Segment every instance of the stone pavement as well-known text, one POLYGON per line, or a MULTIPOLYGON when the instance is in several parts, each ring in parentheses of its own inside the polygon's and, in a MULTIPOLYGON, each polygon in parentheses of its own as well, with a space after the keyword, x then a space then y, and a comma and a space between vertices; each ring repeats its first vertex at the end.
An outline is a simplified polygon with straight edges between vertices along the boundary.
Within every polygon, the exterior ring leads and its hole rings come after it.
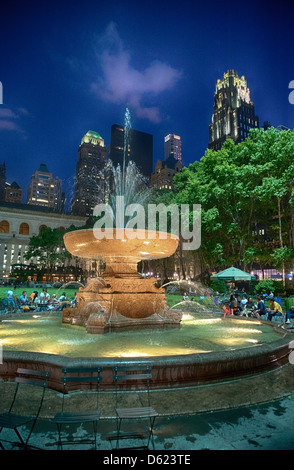
MULTIPOLYGON (((182 451, 187 453, 199 450, 294 450, 294 367, 291 363, 269 372, 220 383, 168 390, 152 391, 151 400, 159 415, 155 422, 154 433, 154 452, 172 453, 182 451)), ((47 451, 57 450, 57 431, 51 419, 61 406, 61 395, 56 391, 48 390, 40 418, 30 441, 30 446, 47 451)), ((99 423, 96 459, 102 458, 107 451, 112 452, 114 444, 108 437, 115 431, 114 402, 113 392, 101 392, 100 399, 101 419, 99 423)), ((13 384, 1 381, 0 386, 1 399, 0 412, 5 410, 11 396, 13 384)), ((3 430, 0 436, 5 448, 16 451, 19 447, 4 441, 9 440, 16 441, 11 431, 3 430)), ((74 430, 75 434, 86 438, 90 430, 83 425, 74 430)), ((82 393, 83 401, 88 392, 77 392, 74 398, 79 401, 82 393)), ((74 446, 74 449, 91 449, 88 444, 74 446)), ((123 445, 136 444, 126 440, 123 445)), ((148 453, 153 453, 152 445, 148 453)), ((73 447, 68 446, 68 451, 73 447)))

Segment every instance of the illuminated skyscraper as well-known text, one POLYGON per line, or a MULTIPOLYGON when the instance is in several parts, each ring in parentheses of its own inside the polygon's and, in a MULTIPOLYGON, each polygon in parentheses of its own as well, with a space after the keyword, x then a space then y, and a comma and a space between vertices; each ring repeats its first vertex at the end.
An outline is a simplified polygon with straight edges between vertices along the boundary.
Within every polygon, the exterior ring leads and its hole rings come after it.
POLYGON ((62 192, 62 181, 59 177, 53 178, 52 173, 48 169, 46 164, 41 164, 38 170, 35 171, 31 178, 31 181, 28 188, 27 200, 27 204, 32 205, 38 206, 49 207, 57 211, 63 211, 64 195, 62 192))
POLYGON ((106 148, 104 144, 104 140, 97 132, 89 131, 82 138, 78 151, 78 159, 76 169, 75 196, 72 205, 72 211, 74 215, 85 216, 89 217, 93 215, 93 208, 104 199, 104 179, 102 173, 101 173, 105 165, 106 152, 106 148))
POLYGON ((164 143, 164 160, 166 160, 170 157, 171 157, 177 160, 182 161, 182 149, 181 140, 180 136, 173 134, 167 134, 169 135, 165 136, 164 143))
POLYGON ((212 118, 212 122, 209 126, 209 148, 215 150, 219 150, 222 146, 226 139, 232 139, 237 143, 243 141, 249 134, 249 129, 259 127, 259 121, 255 113, 254 105, 250 98, 250 91, 247 86, 247 82, 244 76, 239 77, 236 71, 232 70, 228 70, 224 75, 223 79, 218 79, 216 85, 216 90, 214 94, 214 105, 212 118))

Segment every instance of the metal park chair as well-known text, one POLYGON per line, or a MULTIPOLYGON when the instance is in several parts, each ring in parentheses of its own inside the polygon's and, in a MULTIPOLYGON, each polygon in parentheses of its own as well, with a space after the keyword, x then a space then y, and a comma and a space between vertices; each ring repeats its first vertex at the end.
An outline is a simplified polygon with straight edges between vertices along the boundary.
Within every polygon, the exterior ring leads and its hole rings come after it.
MULTIPOLYGON (((49 372, 39 371, 29 369, 19 368, 17 370, 17 377, 15 378, 16 386, 12 401, 8 412, 0 413, 0 434, 3 429, 12 429, 16 434, 18 438, 18 442, 12 443, 27 449, 29 441, 42 407, 45 391, 48 386, 49 372), (20 428, 28 425, 30 429, 26 439, 22 437, 20 428), (36 388, 38 388, 38 392, 32 394, 32 386, 36 392, 36 388)), ((5 449, 3 442, 11 442, 0 439, 0 446, 4 451, 5 449)))
MULTIPOLYGON (((64 445, 71 445, 93 443, 96 450, 97 438, 97 423, 100 417, 99 404, 99 396, 102 367, 94 366, 96 367, 71 367, 62 369, 63 375, 61 379, 63 386, 62 410, 54 416, 53 421, 57 426, 58 434, 58 448, 62 449, 64 445), (77 411, 80 405, 84 405, 84 394, 79 394, 78 398, 81 398, 71 405, 68 403, 65 411, 65 396, 69 395, 73 396, 74 392, 70 391, 70 385, 74 383, 79 384, 93 384, 94 391, 96 394, 96 404, 94 409, 79 411, 77 411), (92 422, 93 428, 93 439, 74 438, 72 433, 72 439, 67 438, 63 440, 61 434, 62 430, 62 426, 68 426, 92 422), (74 407, 74 411, 70 411, 69 408, 72 410, 74 407)), ((70 402, 73 397, 69 397, 70 402)))
POLYGON ((150 405, 150 380, 152 379, 151 366, 147 365, 123 365, 114 367, 114 376, 116 400, 117 430, 115 438, 116 442, 116 448, 119 449, 119 443, 121 439, 131 440, 131 442, 140 440, 143 445, 137 446, 132 446, 127 448, 148 449, 151 441, 154 448, 153 437, 153 429, 155 419, 158 415, 157 411, 150 405), (146 392, 147 398, 147 403, 143 404, 140 396, 139 406, 133 406, 135 403, 135 396, 134 392, 141 395, 141 392, 146 392), (123 430, 123 423, 127 429, 123 430), (130 424, 133 425, 130 430, 130 424))

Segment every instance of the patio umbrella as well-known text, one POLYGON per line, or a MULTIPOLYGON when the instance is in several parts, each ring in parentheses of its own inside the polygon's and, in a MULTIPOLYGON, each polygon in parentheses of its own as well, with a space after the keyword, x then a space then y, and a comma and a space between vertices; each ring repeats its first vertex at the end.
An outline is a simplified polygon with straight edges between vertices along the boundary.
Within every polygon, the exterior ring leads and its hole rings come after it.
POLYGON ((243 271, 239 269, 234 267, 230 267, 216 274, 211 276, 211 280, 228 280, 237 281, 239 280, 250 281, 255 279, 255 276, 253 276, 249 273, 243 271))

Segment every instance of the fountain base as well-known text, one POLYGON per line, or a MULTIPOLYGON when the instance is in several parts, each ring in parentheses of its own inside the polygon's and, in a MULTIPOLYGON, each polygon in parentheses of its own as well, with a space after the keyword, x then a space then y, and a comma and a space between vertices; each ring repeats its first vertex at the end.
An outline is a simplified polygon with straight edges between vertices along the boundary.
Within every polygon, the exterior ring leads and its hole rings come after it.
POLYGON ((80 288, 78 295, 78 305, 74 308, 67 308, 63 310, 62 321, 64 323, 75 325, 84 326, 88 333, 97 334, 102 334, 122 329, 176 327, 180 327, 181 316, 175 312, 169 312, 166 308, 165 292, 163 288, 156 287, 156 278, 151 278, 145 279, 137 275, 130 277, 120 277, 108 276, 98 279, 94 279, 90 280, 85 288, 80 288))

